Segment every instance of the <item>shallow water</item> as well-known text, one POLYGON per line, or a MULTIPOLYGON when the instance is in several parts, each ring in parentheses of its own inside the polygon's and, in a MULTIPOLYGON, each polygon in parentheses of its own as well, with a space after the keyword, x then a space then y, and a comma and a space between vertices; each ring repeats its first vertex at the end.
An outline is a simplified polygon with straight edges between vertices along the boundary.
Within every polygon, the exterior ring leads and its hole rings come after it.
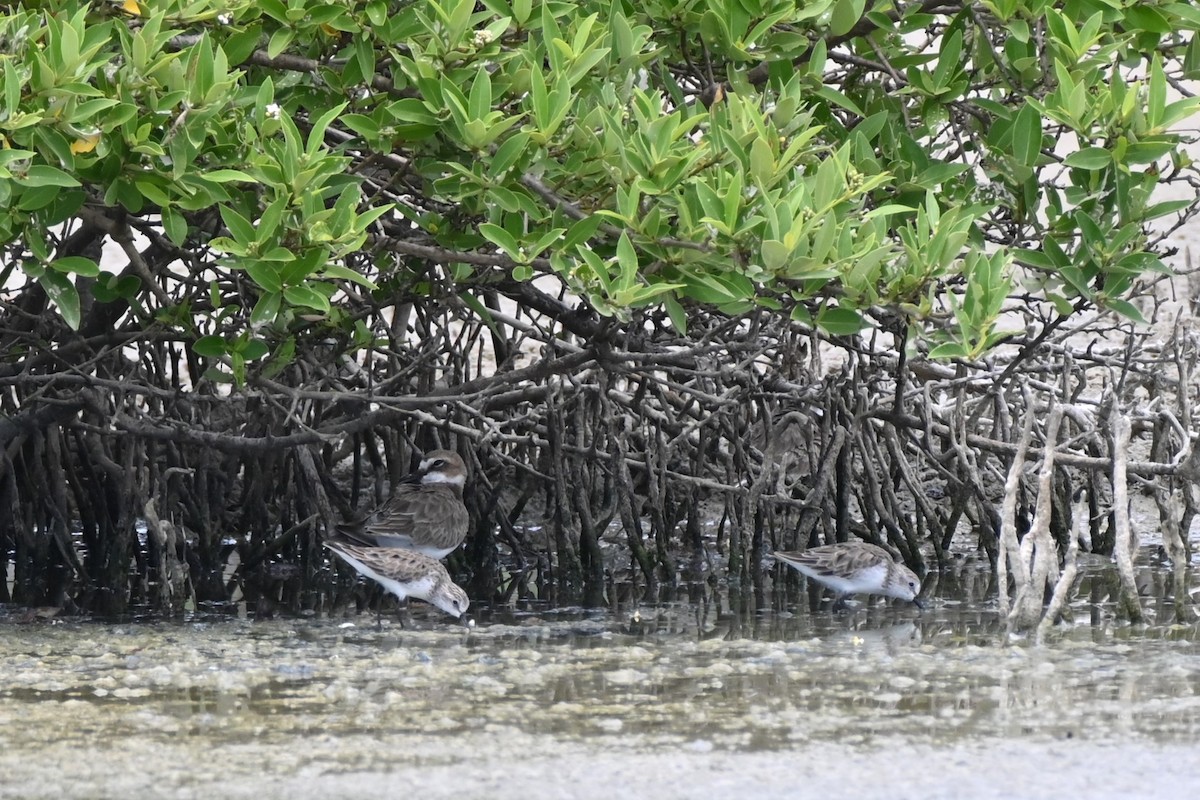
POLYGON ((474 629, 459 628, 422 606, 411 629, 373 619, 102 624, 48 621, 0 626, 0 797, 226 796, 231 797, 393 797, 419 789, 424 797, 577 796, 809 796, 822 787, 846 797, 1051 797, 1065 790, 1124 800, 1156 785, 1172 796, 1193 784, 1200 762, 1200 631, 1194 626, 1129 626, 1115 620, 1103 572, 1085 578, 1070 618, 1041 646, 1005 635, 983 581, 936 600, 932 610, 875 604, 836 614, 782 598, 773 611, 738 616, 720 603, 643 608, 618 616, 580 611, 484 614, 474 629))

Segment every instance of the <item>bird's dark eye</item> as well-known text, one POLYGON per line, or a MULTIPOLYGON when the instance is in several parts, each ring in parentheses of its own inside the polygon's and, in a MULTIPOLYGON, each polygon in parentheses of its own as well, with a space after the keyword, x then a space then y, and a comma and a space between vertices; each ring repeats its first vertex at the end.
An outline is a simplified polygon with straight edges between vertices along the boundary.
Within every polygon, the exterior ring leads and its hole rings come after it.
POLYGON ((445 466, 445 461, 439 458, 432 463, 431 468, 435 469, 440 468, 445 466))
POLYGON ((455 600, 453 602, 453 606, 457 609, 460 605, 459 601, 455 600))

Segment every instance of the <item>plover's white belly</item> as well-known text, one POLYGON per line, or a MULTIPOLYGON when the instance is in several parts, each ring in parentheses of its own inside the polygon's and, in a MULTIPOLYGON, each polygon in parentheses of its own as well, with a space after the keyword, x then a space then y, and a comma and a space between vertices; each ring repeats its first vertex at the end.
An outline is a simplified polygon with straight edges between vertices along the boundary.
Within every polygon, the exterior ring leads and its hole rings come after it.
POLYGON ((342 551, 341 555, 361 574, 374 580, 402 600, 412 596, 426 600, 436 584, 433 574, 402 580, 392 576, 383 575, 352 556, 342 551))
POLYGON ((401 599, 411 596, 427 600, 434 587, 435 583, 433 576, 426 576, 412 580, 402 581, 383 576, 372 576, 383 586, 401 599))
POLYGON ((819 574, 804 565, 797 565, 797 569, 832 589, 839 594, 866 594, 879 593, 885 584, 888 574, 887 565, 881 564, 859 570, 847 575, 841 575, 819 574))

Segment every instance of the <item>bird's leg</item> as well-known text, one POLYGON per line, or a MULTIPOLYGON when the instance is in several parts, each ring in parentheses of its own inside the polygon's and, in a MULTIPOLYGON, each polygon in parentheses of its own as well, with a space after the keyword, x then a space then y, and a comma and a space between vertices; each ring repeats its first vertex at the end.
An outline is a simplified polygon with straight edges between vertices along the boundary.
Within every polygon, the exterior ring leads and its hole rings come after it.
POLYGON ((843 611, 847 609, 846 601, 847 599, 847 595, 840 593, 836 593, 831 609, 834 612, 843 611))
POLYGON ((376 631, 382 631, 382 622, 383 612, 389 596, 388 592, 384 591, 385 592, 379 592, 376 596, 376 603, 375 607, 376 615, 376 631))
POLYGON ((409 600, 406 598, 399 601, 398 610, 398 616, 400 627, 407 629, 411 628, 413 622, 409 605, 409 600))

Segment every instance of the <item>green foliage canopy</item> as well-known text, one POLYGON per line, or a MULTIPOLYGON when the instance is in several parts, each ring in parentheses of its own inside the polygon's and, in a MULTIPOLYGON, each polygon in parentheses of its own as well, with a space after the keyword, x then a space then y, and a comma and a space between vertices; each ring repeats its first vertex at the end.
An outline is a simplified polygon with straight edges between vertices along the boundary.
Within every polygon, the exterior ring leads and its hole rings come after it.
POLYGON ((199 355, 222 360, 240 382, 250 362, 279 370, 304 332, 347 331, 363 346, 372 338, 356 306, 382 306, 432 293, 429 265, 436 263, 466 306, 485 316, 481 295, 552 276, 606 317, 665 312, 679 330, 696 310, 734 315, 763 306, 834 334, 853 334, 882 319, 899 319, 943 356, 979 356, 1006 335, 997 325, 1008 299, 1036 300, 1041 324, 1091 306, 1139 317, 1128 298, 1146 272, 1163 269, 1146 223, 1193 213, 1195 201, 1158 201, 1159 184, 1196 178, 1177 131, 1199 102, 1181 89, 1200 74, 1200 10, 1188 2, 997 0, 975 3, 844 0, 673 0, 566 2, 560 0, 262 1, 153 0, 90 4, 49 0, 17 6, 0 18, 0 242, 6 249, 4 278, 37 284, 70 327, 79 329, 93 304, 122 304, 145 324, 180 333, 199 355), (89 226, 126 245, 129 267, 110 273, 70 235, 89 226), (131 230, 151 244, 141 252, 129 245, 131 230))

